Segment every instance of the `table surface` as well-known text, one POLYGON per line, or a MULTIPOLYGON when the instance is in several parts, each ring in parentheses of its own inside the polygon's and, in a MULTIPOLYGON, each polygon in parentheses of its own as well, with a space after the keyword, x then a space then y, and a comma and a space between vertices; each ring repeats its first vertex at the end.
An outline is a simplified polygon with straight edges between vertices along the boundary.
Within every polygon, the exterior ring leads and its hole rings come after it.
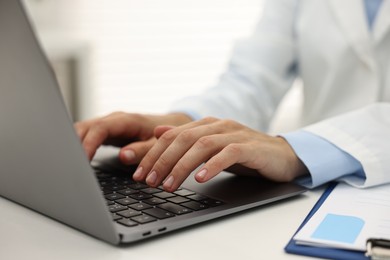
POLYGON ((1 210, 0 221, 0 259, 85 259, 104 260, 113 259, 117 260, 126 259, 225 259, 311 259, 307 257, 288 254, 284 253, 284 247, 315 203, 323 192, 324 188, 318 188, 307 192, 297 197, 261 207, 193 227, 167 234, 130 245, 120 246, 113 246, 92 237, 12 202, 0 197, 0 206, 1 210))

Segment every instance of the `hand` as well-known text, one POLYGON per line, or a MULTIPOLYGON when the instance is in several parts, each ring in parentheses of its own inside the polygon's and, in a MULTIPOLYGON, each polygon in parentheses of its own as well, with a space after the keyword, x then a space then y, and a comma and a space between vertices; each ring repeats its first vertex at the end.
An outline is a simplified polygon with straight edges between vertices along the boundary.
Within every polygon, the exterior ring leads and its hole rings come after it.
POLYGON ((76 122, 74 126, 81 140, 86 153, 91 161, 93 157, 100 145, 104 144, 122 147, 119 154, 121 161, 126 164, 135 164, 139 162, 156 141, 154 134, 154 128, 159 124, 179 125, 192 121, 189 117, 184 114, 152 115, 148 115, 120 112, 116 112, 107 116, 86 121, 76 122))
POLYGON ((195 121, 178 127, 166 126, 157 126, 154 132, 157 139, 141 161, 133 177, 137 181, 145 181, 149 186, 156 187, 163 181, 163 187, 168 191, 175 191, 189 175, 193 171, 200 165, 204 163, 196 173, 195 177, 198 182, 206 182, 223 170, 235 164, 239 164, 255 170, 262 176, 275 181, 290 181, 308 171, 288 143, 282 137, 273 137, 251 129, 231 120, 220 120, 213 118, 206 118, 199 121, 195 121))

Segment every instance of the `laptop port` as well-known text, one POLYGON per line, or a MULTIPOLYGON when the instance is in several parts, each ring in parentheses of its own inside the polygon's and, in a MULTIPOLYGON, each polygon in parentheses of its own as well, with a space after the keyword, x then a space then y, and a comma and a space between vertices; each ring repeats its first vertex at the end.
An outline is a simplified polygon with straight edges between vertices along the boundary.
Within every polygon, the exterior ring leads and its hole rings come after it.
POLYGON ((167 230, 167 228, 166 227, 158 229, 158 232, 162 232, 167 230))

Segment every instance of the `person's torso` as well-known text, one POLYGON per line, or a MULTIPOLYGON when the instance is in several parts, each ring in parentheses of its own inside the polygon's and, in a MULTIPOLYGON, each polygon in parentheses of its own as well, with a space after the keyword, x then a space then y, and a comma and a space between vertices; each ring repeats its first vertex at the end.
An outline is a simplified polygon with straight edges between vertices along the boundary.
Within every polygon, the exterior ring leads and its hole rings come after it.
POLYGON ((370 30, 365 12, 363 1, 353 0, 302 0, 298 6, 296 23, 297 51, 300 75, 304 83, 304 93, 305 99, 303 109, 303 124, 307 124, 370 104, 379 101, 390 101, 390 4, 389 0, 384 0, 370 30))

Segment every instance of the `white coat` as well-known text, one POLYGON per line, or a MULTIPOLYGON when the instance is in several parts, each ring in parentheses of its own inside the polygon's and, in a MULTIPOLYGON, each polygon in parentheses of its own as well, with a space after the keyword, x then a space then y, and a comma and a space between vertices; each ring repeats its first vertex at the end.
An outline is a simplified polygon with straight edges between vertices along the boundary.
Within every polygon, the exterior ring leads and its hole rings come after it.
POLYGON ((384 0, 371 30, 369 29, 362 0, 269 0, 265 6, 262 17, 253 35, 249 38, 238 43, 234 51, 228 68, 217 85, 198 97, 189 97, 176 104, 173 110, 192 112, 201 116, 211 116, 234 119, 258 130, 267 131, 270 122, 282 98, 299 76, 303 82, 304 100, 301 125, 309 126, 305 129, 325 138, 358 159, 362 164, 366 174, 366 181, 348 179, 351 184, 364 187, 390 182, 390 104, 367 105, 383 102, 390 102, 390 0, 384 0))

